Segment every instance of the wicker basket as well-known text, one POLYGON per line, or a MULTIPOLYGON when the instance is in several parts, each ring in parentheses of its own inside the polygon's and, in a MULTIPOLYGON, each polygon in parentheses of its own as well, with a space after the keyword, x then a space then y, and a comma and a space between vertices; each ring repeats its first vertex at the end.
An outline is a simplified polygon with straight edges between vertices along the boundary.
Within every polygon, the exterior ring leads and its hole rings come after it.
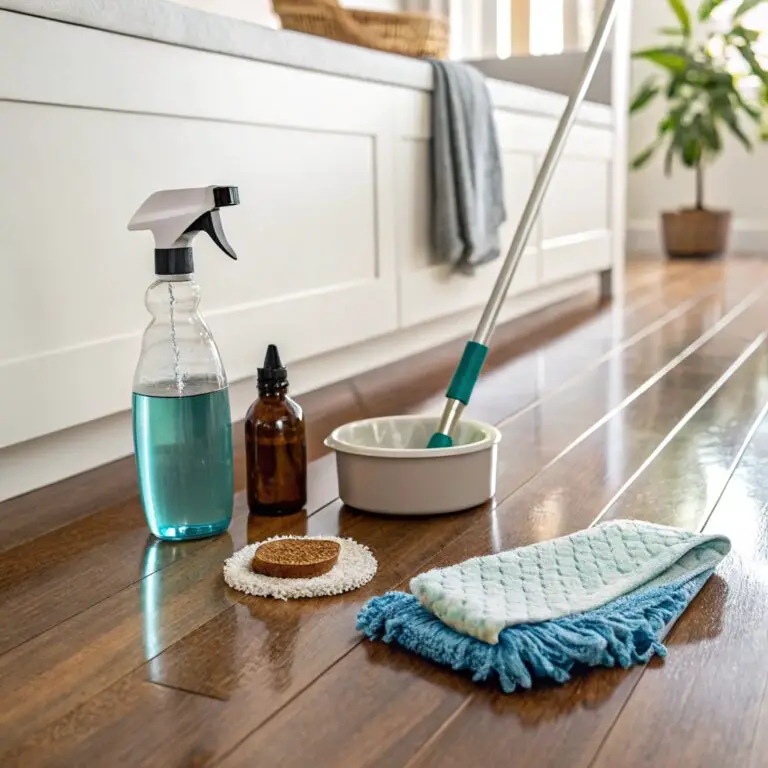
POLYGON ((427 14, 409 13, 391 13, 346 9, 341 7, 336 0, 272 0, 273 8, 285 29, 321 36, 341 42, 414 57, 446 58, 448 54, 449 28, 447 20, 427 14))

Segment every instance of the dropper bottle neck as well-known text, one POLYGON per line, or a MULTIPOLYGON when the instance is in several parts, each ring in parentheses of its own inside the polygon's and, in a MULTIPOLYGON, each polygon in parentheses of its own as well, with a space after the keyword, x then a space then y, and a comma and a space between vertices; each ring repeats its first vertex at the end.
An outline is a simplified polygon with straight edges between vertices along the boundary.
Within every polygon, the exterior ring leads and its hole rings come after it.
POLYGON ((284 401, 288 395, 288 383, 286 382, 279 383, 275 382, 268 382, 260 381, 257 386, 258 388, 259 397, 263 399, 272 399, 282 401, 284 401))

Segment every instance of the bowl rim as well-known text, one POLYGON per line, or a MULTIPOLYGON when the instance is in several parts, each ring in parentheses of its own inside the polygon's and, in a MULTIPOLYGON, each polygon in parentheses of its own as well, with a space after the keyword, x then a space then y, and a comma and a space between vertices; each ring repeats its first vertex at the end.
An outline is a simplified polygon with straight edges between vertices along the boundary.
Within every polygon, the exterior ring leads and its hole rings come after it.
POLYGON ((501 432, 494 426, 484 422, 470 419, 461 419, 463 423, 474 426, 486 435, 482 440, 465 445, 440 448, 406 449, 355 445, 339 438, 339 432, 343 429, 363 424, 386 421, 427 421, 437 423, 440 419, 436 416, 395 415, 397 416, 375 417, 348 422, 336 428, 324 441, 325 446, 339 453, 378 458, 435 458, 464 455, 491 449, 501 441, 501 432))

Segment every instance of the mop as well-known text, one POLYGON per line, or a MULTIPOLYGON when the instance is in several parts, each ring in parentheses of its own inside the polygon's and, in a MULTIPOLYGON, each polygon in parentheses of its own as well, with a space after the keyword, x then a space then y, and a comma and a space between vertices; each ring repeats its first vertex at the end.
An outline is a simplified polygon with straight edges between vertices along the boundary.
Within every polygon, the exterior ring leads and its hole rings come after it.
POLYGON ((357 628, 371 639, 396 644, 435 663, 471 673, 474 682, 496 681, 504 693, 531 688, 537 678, 563 684, 581 667, 628 667, 667 655, 662 639, 729 551, 731 542, 723 536, 707 535, 636 521, 611 521, 568 536, 434 570, 419 575, 410 581, 411 594, 394 591, 368 601, 358 615, 357 628))
MULTIPOLYGON (((707 536, 673 528, 632 521, 613 521, 564 537, 426 572, 410 580, 411 594, 395 591, 369 600, 358 614, 357 628, 371 639, 395 644, 436 663, 470 673, 476 683, 494 679, 505 693, 530 688, 538 678, 564 684, 578 667, 629 667, 666 654, 662 639, 730 550, 730 542, 723 536, 707 536)), ((481 370, 495 323, 577 112, 589 86, 613 25, 617 0, 607 1, 587 56, 579 85, 569 100, 535 182, 504 263, 472 339, 468 342, 447 392, 444 411, 428 448, 451 448, 456 427, 481 370)))

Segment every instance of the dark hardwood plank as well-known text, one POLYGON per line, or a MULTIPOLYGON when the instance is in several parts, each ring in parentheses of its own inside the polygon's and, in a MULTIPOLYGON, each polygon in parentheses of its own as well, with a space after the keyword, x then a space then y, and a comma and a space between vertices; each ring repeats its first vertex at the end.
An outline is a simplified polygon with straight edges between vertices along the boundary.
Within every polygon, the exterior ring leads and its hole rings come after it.
MULTIPOLYGON (((156 556, 149 560, 142 553, 148 542, 138 497, 55 530, 0 556, 0 592, 7 607, 7 621, 0 621, 0 652, 8 650, 117 592, 150 572, 194 553, 209 542, 190 543, 179 547, 155 548, 156 556)), ((603 349, 603 340, 617 338, 624 352, 628 343, 637 343, 652 349, 658 346, 668 318, 675 323, 685 322, 691 333, 685 339, 695 339, 701 332, 701 318, 713 319, 727 304, 718 303, 705 289, 704 294, 698 294, 657 318, 661 307, 666 308, 666 300, 634 315, 634 321, 623 324, 623 335, 632 334, 638 324, 641 328, 627 339, 613 336, 613 317, 575 331, 573 342, 584 354, 583 364, 591 364, 591 355, 603 349), (589 342, 594 336, 600 344, 597 348, 589 342), (650 319, 651 334, 644 333, 650 319), (710 302, 717 302, 715 311, 710 302)), ((563 359, 569 373, 574 373, 574 359, 567 345, 554 344, 543 352, 492 370, 479 384, 476 397, 480 405, 472 411, 474 415, 492 421, 498 421, 512 412, 535 403, 539 394, 537 386, 532 386, 531 365, 546 362, 550 372, 547 383, 563 385, 558 360, 563 359)), ((336 422, 363 416, 350 390, 335 387, 312 396, 308 408, 310 415, 324 413, 323 405, 334 405, 325 420, 336 422)), ((330 502, 338 494, 332 460, 324 460, 310 467, 310 513, 330 502)), ((571 393, 570 402, 578 402, 593 387, 603 374, 598 366, 591 378, 571 393)), ((234 525, 240 525, 247 514, 241 503, 236 512, 234 525)), ((695 290, 701 285, 696 281, 687 281, 683 286, 685 291, 695 290)), ((303 532, 298 518, 292 532, 303 532)), ((258 523, 254 521, 251 534, 255 536, 258 523)), ((610 350, 598 361, 607 362, 610 350)), ((534 472, 539 464, 533 463, 529 471, 534 472)))
MULTIPOLYGON (((365 645, 355 649, 243 743, 225 765, 247 764, 258 755, 269 761, 279 755, 281 765, 298 764, 308 751, 330 764, 353 765, 359 751, 367 749, 371 764, 386 764, 393 754, 400 765, 425 745, 424 734, 439 732, 419 758, 429 765, 468 765, 477 744, 483 743, 483 765, 506 765, 511 738, 521 764, 574 764, 577 747, 587 759, 595 752, 600 732, 589 709, 589 737, 585 738, 584 723, 570 717, 565 734, 547 718, 535 736, 499 714, 516 715, 521 707, 534 707, 519 719, 533 718, 535 712, 563 711, 563 692, 549 689, 520 697, 506 697, 483 690, 480 694, 465 680, 463 695, 458 680, 446 688, 447 673, 399 651, 365 645), (340 722, 321 704, 333 700, 348 715, 340 722), (410 723, 405 732, 391 730, 385 725, 395 718, 410 723), (375 739, 371 739, 365 723, 382 723, 375 739), (290 736, 302 733, 301 748, 290 736), (396 658, 394 673, 390 668, 389 659, 396 658)), ((664 406, 646 413, 640 400, 617 416, 627 433, 618 437, 609 424, 547 469, 422 567, 426 569, 457 562, 472 556, 567 533, 586 526, 651 453, 654 447, 688 413, 687 432, 680 432, 665 448, 675 454, 679 444, 690 445, 691 437, 714 427, 723 435, 718 455, 709 457, 708 469, 722 472, 721 487, 762 405, 752 397, 760 372, 768 362, 768 349, 754 345, 733 375, 725 374, 718 389, 711 394, 698 388, 699 376, 684 397, 670 398, 663 388, 649 391, 643 399, 664 406), (626 451, 622 461, 612 467, 606 458, 618 441, 626 451), (740 406, 738 420, 722 404, 740 406)), ((654 481, 634 489, 633 509, 644 508, 646 519, 659 520, 661 509, 671 516, 682 500, 663 484, 654 481)), ((588 680, 565 688, 572 701, 602 701, 602 689, 588 680)), ((663 466, 666 454, 652 467, 663 466)), ((603 734, 611 719, 602 720, 603 734)), ((699 515, 709 512, 701 505, 699 515)))
POLYGON ((628 258, 626 265, 626 277, 628 278, 626 290, 627 295, 631 295, 636 290, 669 281, 684 279, 691 274, 690 265, 664 259, 658 259, 653 261, 628 258))
MULTIPOLYGON (((735 548, 672 631, 668 640, 670 654, 663 664, 655 660, 644 673, 593 764, 597 768, 621 764, 627 766, 689 765, 694 766, 761 766, 768 763, 768 741, 765 734, 768 721, 768 666, 765 662, 765 640, 768 636, 768 583, 765 577, 768 566, 768 484, 765 471, 765 457, 768 453, 768 419, 762 423, 735 472, 705 530, 729 535, 735 548)), ((765 398, 766 379, 763 375, 761 396, 765 398)))
POLYGON ((83 473, 42 489, 0 503, 0 553, 80 518, 86 517, 120 500, 128 499, 137 494, 137 486, 135 465, 131 457, 83 473))
MULTIPOLYGON (((184 692, 147 683, 140 674, 135 673, 125 677, 105 691, 103 695, 74 710, 66 722, 62 722, 55 734, 46 733, 38 740, 30 740, 23 748, 2 752, 2 765, 6 768, 101 768, 114 766, 180 768, 204 765, 209 762, 209 745, 205 737, 196 732, 194 723, 204 714, 202 709, 211 706, 211 700, 184 692), (93 752, 86 758, 73 757, 58 749, 58 744, 63 744, 88 726, 88 722, 99 721, 99 732, 91 731, 93 752), (171 740, 179 740, 185 745, 175 763, 164 760, 164 745, 171 740), (143 757, 136 758, 133 742, 114 738, 127 729, 133 731, 137 741, 141 741, 143 757), (151 710, 155 715, 150 723, 142 722, 145 710, 151 710)), ((0 749, 6 746, 0 741, 0 749)))
MULTIPOLYGON (((75 521, 0 554, 0 599, 4 607, 0 617, 0 655, 171 564, 176 564, 205 550, 220 551, 218 540, 205 540, 175 544, 158 542, 148 533, 139 498, 135 497, 128 501, 75 521)), ((309 465, 308 509, 315 511, 335 499, 338 492, 333 457, 328 456, 309 465)), ((306 514, 274 521, 254 519, 250 524, 250 537, 273 535, 290 530, 299 533, 306 520, 306 514)), ((237 495, 230 532, 243 530, 248 526, 249 517, 243 493, 237 495)))
MULTIPOLYGON (((226 710, 226 724, 214 715, 221 710, 216 703, 199 725, 201 731, 209 729, 212 741, 225 742, 224 732, 234 743, 290 697, 360 641, 353 629, 353 617, 362 599, 407 579, 431 552, 438 552, 449 538, 456 539, 477 521, 463 514, 435 521, 410 521, 382 520, 328 507, 327 517, 315 514, 309 522, 317 521, 317 530, 340 531, 373 545, 382 560, 382 571, 368 590, 325 604, 321 601, 288 607, 260 601, 244 600, 229 610, 221 610, 217 618, 193 632, 191 621, 186 639, 153 660, 148 670, 153 679, 213 697, 228 699, 232 707, 226 710), (394 540, 416 547, 404 563, 395 556, 394 540), (291 674, 280 686, 273 683, 278 670, 284 671, 288 666, 291 674), (285 610, 294 611, 293 621, 286 622, 285 610), (212 732, 217 727, 221 732, 215 739, 212 732), (267 641, 274 626, 274 640, 267 641)), ((500 519, 489 510, 479 510, 474 516, 485 524, 480 552, 494 547, 494 520, 500 519)), ((527 445, 536 441, 538 424, 528 425, 511 445, 527 445)), ((99 705, 99 697, 70 715, 82 723, 94 722, 82 712, 99 705)), ((604 445, 591 453, 583 449, 588 466, 599 467, 604 445)), ((765 307, 757 307, 741 316, 743 323, 758 323, 765 307)), ((158 621, 167 634, 158 631, 158 649, 171 639, 168 621, 158 621)), ((80 684, 93 692, 104 682, 86 674, 80 684)), ((79 732, 69 747, 87 749, 88 733, 79 732)), ((99 642, 94 644, 91 663, 105 665, 99 642)), ((32 643, 26 644, 24 657, 37 656, 41 650, 32 643)), ((26 726, 30 712, 16 710, 22 729, 26 726)), ((47 733, 67 731, 68 716, 47 733)), ((507 504, 504 519, 516 516, 516 504, 507 504)), ((159 585, 174 569, 170 568, 156 574, 159 585)), ((568 478, 584 470, 583 462, 568 473, 568 478)), ((220 552, 207 567, 214 570, 221 559, 220 552)), ((118 673, 136 661, 135 656, 114 671, 118 673)), ((136 746, 136 761, 141 762, 140 744, 136 746)), ((610 403, 610 392, 598 394, 610 403)), ((706 345, 695 354, 705 356, 706 345)), ((702 387, 706 384, 696 377, 696 386, 702 387)), ((151 710, 145 710, 148 720, 153 720, 151 710)), ((44 658, 51 650, 43 644, 44 658)), ((57 750, 65 749, 65 744, 57 743, 57 750)), ((177 621, 172 628, 180 631, 177 621)), ((694 360, 688 363, 695 370, 694 360)))
MULTIPOLYGON (((607 423, 619 423, 613 416, 619 410, 623 415, 639 413, 644 420, 652 416, 646 400, 630 411, 626 408, 651 390, 654 396, 654 408, 681 408, 694 393, 702 393, 727 369, 733 358, 719 353, 723 344, 733 346, 738 354, 747 341, 752 341, 768 307, 768 300, 756 301, 752 296, 727 311, 715 325, 703 326, 698 312, 676 324, 665 326, 660 332, 642 340, 633 351, 641 362, 646 352, 658 347, 664 347, 665 357, 656 357, 651 365, 625 365, 623 357, 609 357, 604 364, 587 373, 576 383, 536 402, 533 408, 520 408, 513 417, 499 425, 503 438, 499 453, 499 473, 497 499, 504 499, 520 485, 521 456, 519 446, 526 445, 526 450, 536 454, 537 464, 543 466, 556 459, 559 453, 570 451, 576 444, 607 423), (574 441, 562 447, 547 437, 553 433, 562 436, 567 425, 574 441), (670 389, 669 378, 675 379, 673 389, 681 392, 681 398, 666 400, 656 395, 670 389), (529 426, 520 437, 520 425, 527 421, 529 426), (514 462, 515 473, 508 472, 507 467, 514 462), (595 397, 594 392, 602 392, 602 399, 595 397), (667 333, 674 339, 672 343, 667 342, 667 333)), ((650 439, 655 440, 658 434, 651 432, 650 439)))
MULTIPOLYGON (((55 720, 139 666, 157 652, 195 631, 207 616, 224 615, 214 640, 221 653, 212 664, 205 660, 212 683, 208 694, 225 698, 229 680, 239 684, 241 671, 250 669, 264 687, 292 685, 291 659, 295 656, 299 670, 309 662, 324 670, 334 659, 340 645, 351 647, 358 642, 353 626, 360 593, 327 601, 303 601, 294 605, 294 614, 286 622, 283 603, 250 599, 229 592, 221 580, 221 562, 232 550, 233 542, 220 539, 211 547, 186 560, 184 569, 166 568, 49 632, 0 657, 0 690, 8 685, 25 691, 24 697, 8 701, 0 716, 0 743, 10 745, 45 721, 55 720), (244 621, 256 631, 247 646, 232 635, 244 621), (232 612, 226 610, 237 600, 232 612)), ((436 527, 423 520, 401 522, 383 519, 367 539, 398 581, 421 563, 421 545, 427 527, 436 547, 457 537, 465 523, 460 515, 444 517, 436 527)), ((311 518, 320 529, 358 537, 357 529, 371 520, 333 504, 311 518)), ((162 668, 160 655, 149 664, 149 670, 162 668)), ((141 745, 135 745, 136 765, 142 760, 141 745)), ((239 711, 244 719, 251 718, 247 710, 239 711)), ((151 765, 152 755, 142 756, 151 765)), ((373 595, 373 583, 365 591, 373 595)))

